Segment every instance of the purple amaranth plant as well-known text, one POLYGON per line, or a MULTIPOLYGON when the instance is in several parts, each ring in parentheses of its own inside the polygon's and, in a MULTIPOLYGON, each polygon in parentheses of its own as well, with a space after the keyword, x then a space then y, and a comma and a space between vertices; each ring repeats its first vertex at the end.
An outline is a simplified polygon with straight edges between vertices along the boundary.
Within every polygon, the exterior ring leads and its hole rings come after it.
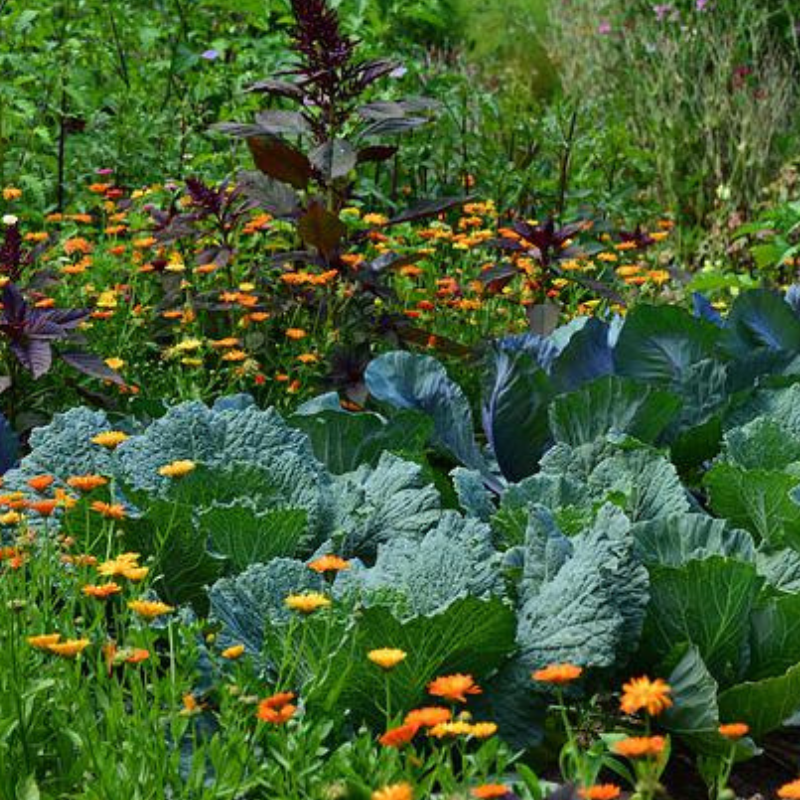
MULTIPOLYGON (((36 379, 47 373, 52 365, 54 354, 66 363, 84 374, 122 384, 122 378, 107 366, 99 357, 81 350, 54 351, 54 345, 61 343, 68 345, 83 345, 82 339, 74 330, 90 316, 90 309, 48 309, 31 307, 18 287, 10 281, 2 289, 2 311, 0 315, 0 331, 15 359, 36 379)), ((10 376, 0 376, 0 391, 10 387, 11 380, 10 376)))

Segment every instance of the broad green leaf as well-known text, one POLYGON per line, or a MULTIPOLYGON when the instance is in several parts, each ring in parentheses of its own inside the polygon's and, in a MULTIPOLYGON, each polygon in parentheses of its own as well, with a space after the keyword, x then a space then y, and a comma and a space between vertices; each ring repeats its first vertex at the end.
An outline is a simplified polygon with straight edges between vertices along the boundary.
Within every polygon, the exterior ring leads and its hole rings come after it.
POLYGON ((767 604, 754 611, 751 622, 751 662, 747 676, 755 680, 783 674, 792 667, 800 663, 800 595, 787 595, 769 600, 767 604))
POLYGON ((199 529, 208 540, 212 551, 228 558, 234 570, 238 572, 255 563, 265 563, 275 557, 296 557, 307 532, 307 512, 302 509, 275 509, 259 512, 249 505, 216 503, 208 508, 200 511, 197 516, 199 529))
POLYGON ((734 356, 751 356, 754 350, 764 349, 794 352, 800 349, 800 320, 782 296, 777 292, 766 289, 755 289, 738 295, 728 315, 724 341, 726 349, 734 356))
POLYGON ((725 459, 744 469, 783 470, 791 463, 800 461, 800 440, 778 420, 767 417, 760 417, 742 426, 729 430, 724 436, 724 455, 725 459))
POLYGON ((640 305, 632 310, 626 318, 614 352, 614 360, 617 374, 647 383, 668 386, 680 379, 690 366, 713 355, 715 346, 720 336, 720 331, 713 325, 692 316, 686 311, 676 306, 658 306, 640 305))
POLYGON ((750 563, 755 561, 756 555, 752 538, 747 531, 729 528, 726 521, 702 514, 669 514, 638 523, 633 528, 637 554, 645 564, 679 567, 691 561, 700 560, 715 555, 726 556, 750 563))
POLYGON ((642 655, 658 660, 666 657, 674 647, 684 642, 695 645, 713 677, 722 685, 731 685, 740 678, 746 662, 743 658, 749 632, 749 620, 762 582, 753 565, 714 555, 701 561, 692 561, 680 567, 655 566, 650 569, 650 602, 642 640, 642 655))
POLYGON ((720 717, 727 721, 742 721, 749 725, 751 734, 756 739, 779 727, 800 709, 800 663, 779 676, 738 684, 719 695, 720 717))
POLYGON ((732 526, 745 528, 772 547, 779 548, 788 544, 796 549, 800 549, 800 505, 793 501, 791 493, 800 482, 799 478, 783 472, 772 470, 745 470, 729 464, 718 463, 707 473, 704 482, 709 492, 710 505, 716 514, 727 519, 732 526))
POLYGON ((550 424, 555 440, 574 446, 589 443, 610 433, 625 434, 648 443, 654 443, 679 410, 681 402, 678 397, 668 392, 656 390, 641 386, 629 380, 614 375, 597 380, 574 392, 557 397, 550 406, 550 424))

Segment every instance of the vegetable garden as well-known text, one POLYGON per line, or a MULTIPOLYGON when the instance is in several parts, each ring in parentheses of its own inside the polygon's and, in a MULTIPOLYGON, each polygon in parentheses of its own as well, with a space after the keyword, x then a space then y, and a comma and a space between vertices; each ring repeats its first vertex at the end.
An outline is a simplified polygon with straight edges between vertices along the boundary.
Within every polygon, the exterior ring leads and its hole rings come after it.
POLYGON ((0 303, 0 800, 468 800, 608 800, 800 798, 800 145, 800 12, 792 2, 532 0, 477 5, 467 0, 149 1, 126 6, 113 0, 0 1, 0 303))

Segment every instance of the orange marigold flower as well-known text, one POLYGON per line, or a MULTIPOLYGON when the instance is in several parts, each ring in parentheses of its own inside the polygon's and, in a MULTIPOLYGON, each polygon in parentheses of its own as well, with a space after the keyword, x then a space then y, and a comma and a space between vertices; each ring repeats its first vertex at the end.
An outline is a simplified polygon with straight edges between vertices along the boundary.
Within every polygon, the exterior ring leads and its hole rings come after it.
POLYGON ((60 640, 61 636, 59 633, 54 633, 50 634, 43 634, 27 637, 28 644, 36 649, 45 650, 49 649, 50 646, 56 643, 60 640))
POLYGON ((285 335, 289 338, 293 340, 299 340, 304 338, 308 335, 305 330, 298 328, 290 328, 285 331, 285 335))
POLYGON ((241 644, 237 644, 227 648, 221 652, 221 656, 226 659, 231 660, 237 659, 243 655, 245 651, 245 645, 241 644))
POLYGON ((379 739, 380 744, 385 747, 389 747, 400 748, 411 742, 418 732, 419 727, 411 724, 403 724, 403 725, 387 730, 379 739))
POLYGON ((567 663, 562 664, 553 664, 541 669, 535 671, 531 674, 533 679, 540 682, 560 685, 569 683, 578 679, 582 674, 583 668, 579 666, 567 663))
POLYGON ((510 793, 510 789, 505 784, 483 784, 472 789, 470 793, 472 797, 482 800, 488 800, 492 798, 504 798, 510 793))
POLYGON ((318 573, 335 572, 346 570, 350 568, 350 561, 335 555, 324 555, 308 563, 308 567, 318 573))
POLYGON ((413 788, 408 782, 387 785, 371 793, 371 800, 413 800, 413 788))
POLYGON ((443 697, 449 700, 463 703, 467 702, 467 695, 474 695, 481 694, 482 690, 474 681, 471 675, 458 673, 451 675, 438 677, 428 684, 428 691, 431 695, 443 697))
POLYGON ((651 681, 648 677, 644 676, 639 678, 635 678, 623 685, 623 694, 620 704, 621 710, 627 714, 633 714, 644 709, 651 715, 655 716, 673 705, 672 701, 669 696, 672 690, 670 686, 663 680, 659 678, 651 681))
POLYGON ((743 737, 749 733, 749 726, 744 723, 729 723, 720 725, 718 728, 719 733, 724 737, 734 741, 743 737))
POLYGON ((45 500, 31 501, 26 504, 28 508, 45 517, 49 517, 58 505, 58 500, 54 499, 43 499, 45 500))
POLYGON ((64 244, 64 252, 71 255, 75 253, 88 254, 93 250, 91 243, 82 237, 76 237, 67 240, 64 244))
POLYGON ((784 800, 800 800, 800 778, 785 784, 780 787, 777 792, 778 797, 784 800))
POLYGON ((174 607, 159 601, 137 600, 128 601, 128 607, 137 614, 148 619, 164 615, 174 611, 174 607))
POLYGON ((72 476, 66 480, 68 486, 83 492, 88 492, 107 484, 108 480, 100 475, 94 474, 88 474, 84 475, 72 476))
POLYGON ((27 485, 38 492, 44 492, 54 481, 54 477, 50 475, 40 475, 32 478, 27 481, 27 485))
POLYGON ((260 702, 256 714, 257 718, 275 725, 280 725, 284 724, 293 717, 297 709, 291 702, 295 696, 292 692, 281 692, 265 699, 260 702))
POLYGON ((127 650, 121 651, 125 662, 131 664, 137 664, 149 659, 150 653, 147 649, 139 648, 134 648, 131 650, 127 650))
POLYGON ((402 662, 407 657, 407 653, 401 649, 391 648, 381 648, 372 650, 367 653, 367 658, 373 663, 385 670, 390 670, 402 662))
POLYGON ((110 582, 105 584, 87 584, 82 587, 82 593, 86 596, 93 597, 99 599, 104 599, 112 595, 120 593, 122 591, 122 587, 118 584, 114 582, 110 582))
POLYGON ((613 744, 612 749, 615 753, 632 759, 646 757, 656 757, 662 754, 666 745, 666 741, 664 737, 658 736, 652 737, 629 737, 613 744))
POLYGON ((405 716, 404 723, 408 725, 415 725, 418 727, 432 727, 450 721, 452 716, 451 710, 447 708, 438 706, 431 706, 412 710, 405 716))
POLYGON ((106 518, 119 520, 124 519, 126 515, 124 506, 121 504, 111 504, 100 501, 93 501, 91 504, 91 509, 99 513, 106 518))
POLYGON ((579 790, 579 796, 585 800, 615 800, 621 796, 621 788, 614 784, 609 783, 607 784, 597 784, 589 787, 583 788, 579 790))
POLYGON ((48 651, 60 656, 68 658, 74 658, 90 645, 90 640, 83 638, 81 639, 71 639, 56 643, 50 644, 47 648, 48 651))

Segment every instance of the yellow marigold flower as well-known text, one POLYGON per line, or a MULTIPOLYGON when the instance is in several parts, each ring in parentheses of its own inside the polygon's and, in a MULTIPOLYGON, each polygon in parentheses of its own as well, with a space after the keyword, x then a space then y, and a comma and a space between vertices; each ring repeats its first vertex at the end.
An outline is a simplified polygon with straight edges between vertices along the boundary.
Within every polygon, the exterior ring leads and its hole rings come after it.
POLYGON ((47 650, 51 645, 55 644, 60 640, 61 636, 59 633, 53 633, 51 634, 43 634, 27 637, 28 644, 36 649, 47 650))
POLYGON ((670 273, 666 270, 651 270, 647 272, 647 275, 650 280, 658 285, 661 285, 666 282, 670 280, 670 273))
POLYGON ((324 555, 308 563, 309 568, 319 573, 332 572, 336 572, 346 570, 350 568, 350 561, 335 555, 324 555))
POLYGON ((720 725, 718 728, 719 733, 724 737, 734 741, 743 737, 749 733, 749 726, 744 723, 729 723, 720 725))
POLYGON ((443 697, 452 701, 467 702, 467 695, 476 695, 482 693, 482 689, 475 683, 471 675, 458 673, 451 675, 438 677, 428 684, 428 691, 431 695, 443 697))
POLYGON ((123 368, 125 364, 124 360, 118 357, 112 357, 105 360, 105 364, 111 369, 117 371, 123 368))
POLYGON ((413 800, 413 788, 408 782, 387 785, 371 793, 371 800, 413 800))
POLYGON ((300 594, 291 594, 285 598, 284 603, 288 608, 303 614, 310 614, 321 608, 328 607, 332 604, 330 598, 320 593, 314 592, 300 594))
POLYGON ((111 430, 99 433, 91 439, 92 443, 111 449, 115 448, 120 444, 130 438, 128 435, 120 431, 111 430))
POLYGON ((221 652, 221 656, 226 659, 233 660, 237 659, 243 655, 245 651, 245 646, 242 644, 238 644, 227 648, 221 652))
POLYGON ((388 217, 378 213, 366 213, 362 218, 363 222, 368 225, 377 226, 381 226, 385 225, 388 221, 388 217))
POLYGON ((196 463, 191 460, 176 460, 159 468, 158 472, 161 476, 173 478, 180 478, 190 473, 196 469, 196 463))
POLYGON ((21 514, 17 512, 12 510, 0 515, 0 525, 15 525, 19 523, 23 518, 21 514))
POLYGON ((81 639, 69 639, 64 641, 51 644, 47 647, 48 651, 57 655, 68 658, 74 658, 90 645, 90 640, 83 638, 81 639))
POLYGON ((429 734, 435 738, 440 738, 460 736, 467 736, 471 734, 472 730, 472 726, 469 722, 458 720, 456 721, 441 723, 430 729, 429 734))
POLYGON ((246 352, 242 350, 238 349, 232 349, 221 356, 221 360, 229 362, 237 362, 244 361, 248 357, 246 352))
POLYGON ((390 670, 406 659, 407 653, 401 649, 385 648, 370 650, 366 656, 370 661, 385 670, 390 670))
POLYGON ((16 187, 11 186, 5 187, 2 191, 3 199, 7 201, 12 201, 21 198, 22 194, 22 190, 16 187))
POLYGON ((299 355, 298 355, 296 360, 304 364, 310 364, 317 363, 319 360, 318 356, 312 353, 304 353, 299 355))
POLYGON ((578 679, 584 670, 580 667, 572 664, 553 664, 541 669, 537 670, 532 673, 532 678, 539 682, 555 684, 559 685, 566 684, 578 679))
POLYGON ((174 611, 174 607, 159 601, 137 600, 128 601, 128 607, 137 614, 148 619, 168 614, 174 611))
POLYGON ((494 722, 476 722, 471 725, 470 735, 479 739, 489 738, 497 733, 498 727, 494 722))
POLYGON ((659 757, 663 752, 666 745, 666 741, 664 737, 658 736, 653 737, 629 737, 613 744, 612 749, 616 754, 624 756, 631 759, 647 757, 659 757))
POLYGON ((138 568, 138 554, 132 553, 126 553, 119 556, 115 559, 109 560, 98 565, 97 570, 100 575, 106 577, 113 577, 120 576, 130 578, 130 572, 139 569, 144 570, 143 578, 147 573, 147 567, 138 568))
POLYGON ((673 705, 672 701, 669 696, 672 688, 661 678, 651 681, 647 676, 642 677, 633 679, 623 686, 623 694, 620 704, 621 710, 627 714, 634 714, 641 710, 645 710, 651 715, 655 716, 673 705))

